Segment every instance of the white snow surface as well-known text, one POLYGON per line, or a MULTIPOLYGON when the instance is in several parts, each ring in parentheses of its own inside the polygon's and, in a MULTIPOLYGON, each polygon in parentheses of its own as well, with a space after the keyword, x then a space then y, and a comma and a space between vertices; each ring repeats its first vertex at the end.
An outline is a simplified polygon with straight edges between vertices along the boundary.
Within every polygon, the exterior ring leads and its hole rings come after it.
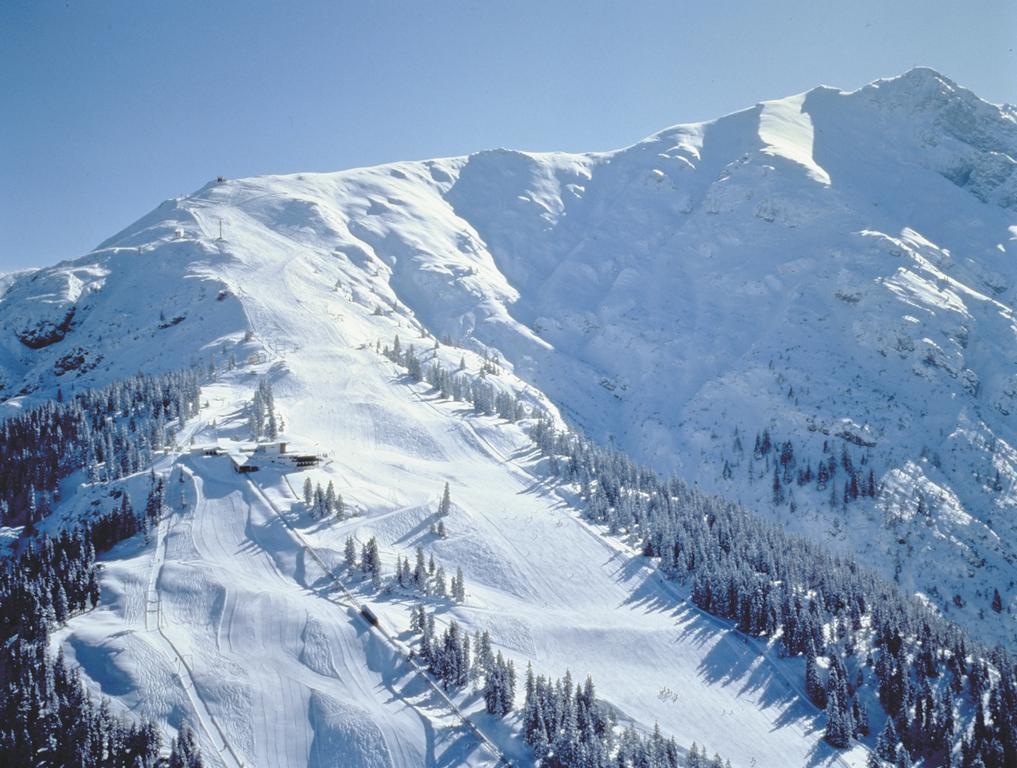
MULTIPOLYGON (((672 127, 624 150, 593 154, 491 152, 341 172, 230 180, 168 202, 81 258, 14 278, 0 300, 0 374, 8 409, 142 370, 167 370, 225 352, 249 363, 210 386, 197 440, 243 439, 243 410, 261 371, 271 375, 289 439, 332 455, 315 477, 332 480, 359 517, 319 529, 290 512, 315 546, 336 556, 346 535, 378 536, 389 569, 421 541, 446 567, 466 572, 468 600, 449 612, 470 628, 489 628, 500 649, 539 672, 593 674, 599 693, 634 721, 718 751, 739 765, 802 765, 828 762, 812 710, 785 683, 801 675, 694 609, 637 558, 581 523, 568 500, 530 475, 532 458, 519 428, 473 417, 405 383, 373 347, 395 335, 426 350, 447 337, 437 355, 452 368, 464 353, 474 375, 484 352, 498 352, 504 373, 492 379, 641 460, 733 497, 890 575, 987 639, 1015 640, 1017 334, 1013 314, 1017 228, 1017 111, 987 103, 932 70, 918 69, 849 93, 825 87, 700 124, 672 127), (881 487, 878 499, 831 510, 825 495, 796 487, 796 509, 771 503, 769 474, 749 457, 753 434, 765 428, 817 459, 823 442, 863 441, 881 487), (446 479, 456 501, 446 541, 430 541, 426 528, 446 479), (994 586, 1004 595, 1003 614, 988 609, 994 586), (732 448, 737 427, 748 452, 732 448), (920 495, 931 514, 914 514, 920 495)), ((220 459, 165 460, 187 501, 166 522, 157 546, 111 553, 101 609, 73 621, 62 639, 95 684, 127 705, 175 726, 183 715, 198 721, 205 750, 219 755, 223 737, 247 765, 418 765, 491 760, 354 617, 319 594, 325 586, 261 495, 220 459), (152 602, 161 606, 162 632, 152 622, 152 602), (181 655, 195 672, 180 676, 181 655)), ((285 512, 294 500, 284 477, 265 471, 251 478, 285 512)), ((392 595, 375 601, 387 627, 405 630, 406 606, 392 595)), ((507 749, 507 728, 475 715, 507 749)), ((861 765, 861 749, 836 759, 861 765)))
MULTIPOLYGON (((495 762, 353 613, 327 599, 335 592, 274 510, 283 511, 325 561, 338 568, 345 536, 378 537, 388 573, 420 543, 450 573, 462 566, 469 594, 463 606, 437 602, 442 622, 454 616, 471 631, 486 628, 522 671, 529 662, 541 673, 593 675, 601 696, 644 729, 656 722, 687 746, 696 741, 742 765, 862 764, 863 749, 838 756, 821 741, 822 717, 798 695, 797 668, 777 662, 731 629, 696 610, 641 557, 581 522, 578 512, 535 472, 533 447, 518 427, 471 415, 465 406, 435 401, 424 386, 407 385, 398 369, 365 344, 382 331, 408 330, 407 323, 337 299, 308 260, 269 263, 263 258, 235 267, 246 282, 247 309, 258 338, 272 339, 266 362, 228 373, 202 391, 209 405, 180 441, 237 450, 244 428, 244 409, 260 374, 270 376, 293 449, 325 451, 330 462, 307 473, 317 482, 332 481, 357 516, 342 523, 313 524, 295 501, 306 474, 264 467, 250 477, 234 473, 227 457, 167 457, 158 468, 169 476, 171 510, 150 547, 112 553, 103 571, 101 608, 73 620, 59 639, 100 691, 173 726, 184 716, 197 725, 205 753, 223 765, 489 765, 495 762), (455 490, 446 540, 428 534, 445 481, 455 490)), ((363 596, 391 632, 407 640, 409 594, 374 594, 363 596)), ((512 759, 525 765, 527 757, 505 724, 488 718, 475 694, 461 704, 512 759)), ((467 352, 467 369, 475 373, 482 360, 467 352)), ((461 351, 444 349, 451 365, 461 351)), ((509 386, 526 386, 506 375, 509 386)))

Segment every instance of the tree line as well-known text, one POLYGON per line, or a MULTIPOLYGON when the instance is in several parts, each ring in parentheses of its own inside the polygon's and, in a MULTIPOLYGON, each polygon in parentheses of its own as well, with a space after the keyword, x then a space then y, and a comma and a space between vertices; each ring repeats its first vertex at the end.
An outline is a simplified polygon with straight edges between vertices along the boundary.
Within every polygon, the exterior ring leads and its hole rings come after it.
POLYGON ((184 420, 197 413, 200 406, 198 379, 196 371, 184 371, 157 376, 139 375, 99 388, 80 392, 64 402, 47 402, 0 423, 0 523, 11 526, 33 525, 49 514, 59 481, 78 470, 86 469, 89 482, 109 482, 142 470, 150 464, 154 452, 167 446, 184 420))
MULTIPOLYGON (((731 768, 717 755, 710 759, 694 744, 685 757, 673 738, 664 738, 658 725, 650 735, 641 734, 633 727, 619 728, 614 709, 597 697, 592 679, 588 676, 582 685, 574 684, 570 673, 557 680, 533 673, 532 667, 527 667, 524 702, 520 717, 521 734, 538 764, 547 768, 678 768, 683 765, 695 768, 731 768)), ((514 663, 493 650, 490 633, 477 630, 472 637, 453 618, 440 633, 436 627, 435 615, 419 604, 411 608, 410 630, 419 643, 414 653, 446 690, 463 688, 472 684, 481 694, 488 714, 503 718, 516 710, 517 678, 514 663)))
POLYGON ((578 486, 586 515, 615 533, 636 539, 665 576, 689 585, 693 603, 711 614, 734 621, 741 632, 762 637, 777 637, 785 655, 806 657, 806 687, 815 704, 826 708, 826 738, 835 747, 844 747, 869 729, 868 701, 877 701, 899 740, 894 751, 904 751, 908 761, 924 760, 927 765, 998 768, 1017 764, 1017 669, 1005 650, 984 648, 961 630, 888 581, 821 546, 756 517, 738 505, 701 492, 676 477, 666 479, 613 450, 600 447, 572 432, 557 431, 549 420, 538 419, 531 432, 549 473, 578 486))
POLYGON ((426 381, 444 398, 472 404, 476 413, 484 415, 496 415, 510 421, 518 421, 527 417, 528 413, 523 403, 511 393, 488 382, 486 377, 499 375, 500 367, 492 359, 485 359, 477 377, 470 377, 466 372, 465 359, 461 359, 459 367, 451 372, 435 360, 425 371, 422 362, 413 345, 403 348, 398 335, 395 335, 391 348, 386 345, 381 351, 385 357, 404 368, 411 379, 416 382, 426 381))

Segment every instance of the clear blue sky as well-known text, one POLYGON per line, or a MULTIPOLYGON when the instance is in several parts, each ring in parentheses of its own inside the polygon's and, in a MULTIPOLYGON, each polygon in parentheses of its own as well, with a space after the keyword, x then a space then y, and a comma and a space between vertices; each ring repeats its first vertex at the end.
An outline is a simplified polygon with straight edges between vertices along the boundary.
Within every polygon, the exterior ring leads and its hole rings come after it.
POLYGON ((907 0, 631 2, 445 2, 438 0, 322 2, 40 0, 2 0, 0 18, 0 270, 50 263, 82 254, 166 198, 192 191, 213 177, 347 168, 396 160, 460 154, 497 146, 537 150, 601 150, 624 146, 670 124, 705 119, 823 83, 849 89, 919 64, 932 66, 990 101, 1017 103, 1017 5, 1010 0, 907 0))

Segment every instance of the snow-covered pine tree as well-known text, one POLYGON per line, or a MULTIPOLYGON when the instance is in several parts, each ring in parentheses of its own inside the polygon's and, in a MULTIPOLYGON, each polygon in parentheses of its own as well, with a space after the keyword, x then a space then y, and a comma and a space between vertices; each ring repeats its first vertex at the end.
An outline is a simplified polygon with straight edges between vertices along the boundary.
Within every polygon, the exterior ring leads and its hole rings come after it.
POLYGON ((461 603, 465 601, 465 591, 464 576, 461 567, 457 567, 457 571, 453 581, 452 592, 452 596, 455 601, 461 603))
POLYGON ((336 494, 334 484, 330 479, 323 498, 323 509, 324 513, 323 517, 331 515, 335 512, 336 506, 336 494))
POLYGON ((448 481, 446 482, 443 491, 439 504, 437 513, 439 517, 445 517, 450 513, 451 509, 450 489, 448 481))
POLYGON ((422 591, 426 590, 427 578, 428 575, 424 557, 423 548, 418 546, 416 552, 416 561, 413 573, 413 581, 416 588, 422 591))
POLYGON ((345 542, 344 551, 344 559, 347 567, 352 569, 356 566, 357 556, 357 551, 355 542, 352 536, 348 536, 345 542))

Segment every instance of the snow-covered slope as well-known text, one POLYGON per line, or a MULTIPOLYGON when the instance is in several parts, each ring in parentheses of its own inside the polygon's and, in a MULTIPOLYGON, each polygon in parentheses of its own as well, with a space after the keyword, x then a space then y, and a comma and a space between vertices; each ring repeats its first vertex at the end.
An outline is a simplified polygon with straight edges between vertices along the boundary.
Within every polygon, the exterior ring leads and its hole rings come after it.
MULTIPOLYGON (((380 540, 387 574, 419 545, 450 573, 462 567, 468 588, 464 604, 439 606, 440 622, 455 618, 470 630, 490 630, 496 649, 545 673, 593 674, 599 693, 618 709, 621 719, 649 729, 655 721, 687 747, 694 741, 743 765, 863 765, 863 749, 839 755, 822 743, 822 717, 799 694, 800 667, 775 661, 731 629, 697 610, 639 557, 589 529, 565 500, 532 475, 533 447, 517 427, 492 418, 467 416, 463 406, 431 399, 423 387, 406 386, 397 369, 357 342, 385 321, 354 307, 337 323, 327 312, 331 296, 315 290, 313 268, 293 266, 288 279, 304 285, 301 307, 280 317, 272 343, 285 348, 312 329, 321 340, 254 367, 244 366, 202 390, 209 406, 188 431, 200 446, 214 440, 227 447, 244 431, 246 401, 260 373, 275 378, 276 397, 290 441, 332 454, 326 467, 285 475, 265 466, 249 480, 233 471, 226 456, 175 459, 170 476, 170 514, 147 549, 112 552, 102 576, 104 598, 100 609, 72 620, 60 640, 96 687, 140 712, 173 725, 189 717, 214 764, 279 765, 493 765, 494 760, 351 610, 330 600, 337 593, 300 544, 307 542, 340 574, 344 537, 380 540), (294 504, 305 475, 323 484, 331 480, 358 515, 340 524, 315 524, 294 504), (454 489, 445 540, 429 534, 443 481, 454 489), (303 539, 288 530, 276 511, 285 511, 303 539), (329 388, 306 383, 329 380, 329 388)), ((468 695, 460 704, 512 760, 525 765, 528 758, 505 724, 483 714, 478 696, 468 695)), ((405 639, 412 594, 363 594, 387 630, 405 639)), ((480 361, 468 355, 467 369, 475 371, 480 361)), ((254 272, 253 283, 271 276, 254 272)))
MULTIPOLYGON (((221 765, 392 765, 493 764, 493 758, 350 610, 331 601, 336 592, 277 514, 282 510, 328 563, 339 566, 345 536, 379 539, 387 573, 419 544, 451 573, 461 566, 467 582, 467 601, 441 610, 441 621, 454 617, 471 631, 488 629, 499 651, 544 673, 590 675, 623 719, 647 729, 657 722, 685 746, 697 741, 739 763, 862 765, 864 751, 836 754, 821 741, 822 716, 798 694, 800 668, 773 659, 729 628, 695 609, 638 556, 586 527, 568 501, 532 475, 535 449, 517 426, 471 416, 462 405, 435 401, 424 386, 407 386, 399 369, 379 355, 374 342, 400 334, 404 342, 433 347, 407 313, 375 313, 375 301, 356 302, 335 262, 281 247, 258 222, 235 217, 231 223, 238 246, 227 240, 215 262, 216 278, 242 305, 252 338, 226 334, 200 356, 236 357, 242 365, 202 389, 208 407, 180 438, 183 443, 235 445, 246 436, 246 408, 259 377, 270 376, 287 438, 296 446, 329 454, 330 462, 306 474, 324 485, 331 479, 357 516, 340 524, 315 525, 293 505, 305 474, 261 469, 250 481, 232 471, 227 457, 168 457, 158 469, 169 474, 171 512, 147 548, 113 551, 102 574, 104 600, 98 610, 72 620, 59 640, 96 688, 148 716, 176 725, 184 717, 194 723, 206 755, 221 765), (436 539, 429 531, 444 481, 454 489, 447 539, 436 539)), ((368 592, 365 596, 388 630, 405 637, 411 595, 368 592)), ((527 760, 505 724, 480 713, 482 702, 470 695, 461 704, 513 760, 527 760)), ((468 376, 476 376, 484 360, 469 351, 442 346, 437 353, 449 367, 464 359, 468 376)), ((508 372, 490 378, 553 411, 553 406, 508 372)), ((79 379, 98 377, 99 367, 79 379)))
MULTIPOLYGON (((409 553, 443 479, 452 480, 463 508, 449 539, 434 546, 465 567, 475 604, 459 611, 469 626, 487 626, 514 656, 549 671, 593 672, 604 696, 638 720, 714 748, 727 711, 742 723, 723 732, 723 752, 737 762, 782 753, 806 760, 817 736, 800 730, 799 705, 756 659, 726 676, 725 635, 697 614, 672 616, 658 585, 541 496, 503 459, 524 444, 512 427, 491 431, 501 457, 450 413, 435 413, 414 399, 372 348, 394 336, 430 349, 435 337, 503 359, 501 383, 637 457, 724 493, 878 567, 986 637, 1014 642, 1017 364, 1013 311, 1017 228, 1017 110, 989 105, 931 70, 921 69, 847 93, 824 87, 701 124, 677 126, 617 152, 579 155, 505 151, 349 171, 225 181, 166 203, 83 258, 15 278, 0 302, 0 373, 8 407, 144 369, 163 370, 225 354, 271 370, 289 434, 333 452, 336 483, 366 514, 346 527, 381 539, 390 557, 409 553), (773 504, 770 457, 752 458, 752 437, 763 430, 793 443, 801 467, 847 448, 876 474, 878 496, 831 506, 829 491, 796 485, 773 504), (656 696, 659 688, 692 686, 685 704, 656 696), (993 586, 1004 596, 1001 615, 989 609, 993 586)), ((227 553, 244 552, 272 522, 245 491, 218 486, 218 470, 188 465, 196 487, 212 488, 169 535, 198 550, 180 559, 226 596, 265 589, 256 562, 238 563, 249 575, 227 573, 205 537, 218 537, 227 553)), ((190 617, 174 629, 204 655, 229 603, 197 606, 166 577, 167 611, 190 617)), ((333 704, 315 699, 316 681, 308 678, 293 696, 305 718, 265 737, 307 754, 333 704)), ((228 730, 276 694, 241 675, 231 681, 248 695, 206 691, 228 730)), ((137 626, 141 619, 113 603, 113 619, 82 618, 70 635, 95 649, 113 626, 137 626)), ((275 639, 216 653, 304 656, 308 633, 275 639)), ((415 755, 442 751, 405 720, 383 736, 415 755)), ((238 375, 222 384, 219 432, 255 384, 238 375)), ((246 755, 273 763, 265 746, 235 731, 246 755)), ((278 566, 290 590, 307 576, 289 561, 278 566)), ((321 532, 322 545, 338 550, 345 529, 321 532)), ((137 569, 128 565, 121 583, 112 592, 129 594, 137 569)), ((121 654, 132 692, 146 685, 121 654)), ((230 669, 208 654, 205 669, 230 669)), ((442 347, 452 366, 462 351, 442 347)), ((396 684, 381 671, 373 686, 396 684)))

